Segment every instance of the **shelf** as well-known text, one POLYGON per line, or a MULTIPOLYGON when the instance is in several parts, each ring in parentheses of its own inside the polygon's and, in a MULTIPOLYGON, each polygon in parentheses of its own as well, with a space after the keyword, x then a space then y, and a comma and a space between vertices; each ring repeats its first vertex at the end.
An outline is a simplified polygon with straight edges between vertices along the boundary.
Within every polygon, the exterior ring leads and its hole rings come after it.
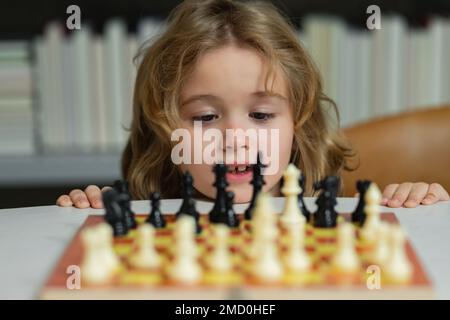
POLYGON ((100 182, 110 183, 114 180, 120 178, 120 153, 109 153, 105 154, 63 154, 41 155, 26 155, 0 156, 0 186, 30 186, 37 185, 41 186, 58 185, 99 183, 100 182))

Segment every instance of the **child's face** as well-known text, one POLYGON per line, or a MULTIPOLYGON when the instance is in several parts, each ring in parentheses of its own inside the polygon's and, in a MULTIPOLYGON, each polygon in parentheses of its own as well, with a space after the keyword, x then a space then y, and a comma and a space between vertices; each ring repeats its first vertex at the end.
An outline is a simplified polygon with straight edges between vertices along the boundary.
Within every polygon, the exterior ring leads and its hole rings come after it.
MULTIPOLYGON (((279 140, 270 142, 278 145, 274 149, 279 151, 278 164, 273 164, 279 168, 274 175, 264 175, 266 184, 263 189, 275 195, 279 194, 279 182, 283 172, 289 163, 293 139, 293 120, 288 98, 288 88, 281 71, 276 69, 275 76, 269 81, 269 85, 273 83, 272 91, 277 95, 267 95, 265 88, 265 79, 267 68, 265 61, 257 52, 252 49, 229 45, 208 52, 198 60, 194 71, 183 88, 181 95, 181 107, 180 112, 184 128, 194 137, 194 121, 202 121, 203 131, 212 128, 218 129, 225 135, 225 129, 268 129, 279 129, 279 140)), ((213 186, 215 178, 212 165, 203 164, 181 164, 183 172, 187 170, 193 175, 195 188, 207 197, 214 198, 216 190, 213 186)), ((251 170, 243 173, 235 171, 235 166, 226 161, 230 171, 227 175, 229 185, 228 190, 235 192, 235 202, 240 203, 250 201, 253 188, 250 182, 252 177, 251 170)), ((224 141, 223 152, 241 152, 248 153, 249 148, 257 142, 251 139, 245 139, 240 147, 236 140, 230 149, 230 141, 224 141)), ((203 147, 212 142, 204 142, 203 147)))

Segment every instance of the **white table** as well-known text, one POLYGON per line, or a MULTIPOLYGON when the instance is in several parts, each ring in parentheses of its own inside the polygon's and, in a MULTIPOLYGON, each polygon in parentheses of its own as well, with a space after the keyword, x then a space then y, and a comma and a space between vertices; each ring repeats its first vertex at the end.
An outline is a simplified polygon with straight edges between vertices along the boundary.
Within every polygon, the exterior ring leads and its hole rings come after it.
MULTIPOLYGON (((62 208, 55 206, 34 207, 0 210, 0 299, 34 299, 66 246, 82 223, 88 214, 103 214, 103 209, 86 209, 62 208)), ((416 249, 435 285, 438 299, 450 299, 450 202, 446 201, 430 206, 422 206, 412 209, 398 208, 400 209, 383 208, 382 211, 396 212, 402 224, 406 229, 416 249)), ((356 205, 357 199, 353 198, 338 198, 337 212, 348 212, 353 210, 356 205)), ((181 200, 162 200, 162 212, 175 212, 180 206, 181 200)), ((134 201, 132 208, 139 213, 148 212, 149 208, 148 201, 134 201)), ((208 212, 213 204, 199 201, 197 205, 199 212, 208 212)), ((281 210, 284 200, 277 197, 274 201, 274 207, 281 210)), ((308 197, 305 202, 311 210, 315 209, 314 199, 308 197)), ((236 212, 243 212, 248 205, 235 205, 236 212)))

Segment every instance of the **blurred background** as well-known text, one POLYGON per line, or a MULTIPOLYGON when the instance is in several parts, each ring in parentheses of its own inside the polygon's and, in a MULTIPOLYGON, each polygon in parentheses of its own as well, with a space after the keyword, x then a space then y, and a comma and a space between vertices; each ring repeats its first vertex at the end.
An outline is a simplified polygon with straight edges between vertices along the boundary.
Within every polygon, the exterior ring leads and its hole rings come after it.
MULTIPOLYGON (((136 67, 131 61, 141 44, 164 31, 166 15, 181 1, 116 0, 104 1, 17 1, 0 3, 0 208, 55 204, 56 197, 75 188, 83 188, 90 184, 105 185, 120 177, 120 155, 126 139, 131 112, 131 100, 136 67), (67 9, 73 3, 81 8, 81 30, 66 29, 67 9)), ((322 73, 325 92, 338 104, 343 128, 350 128, 381 118, 450 104, 450 0, 333 1, 311 0, 278 0, 273 2, 288 15, 296 27, 299 39, 311 54, 322 73), (367 7, 374 4, 381 8, 381 30, 368 30, 365 23, 368 18, 367 7)))

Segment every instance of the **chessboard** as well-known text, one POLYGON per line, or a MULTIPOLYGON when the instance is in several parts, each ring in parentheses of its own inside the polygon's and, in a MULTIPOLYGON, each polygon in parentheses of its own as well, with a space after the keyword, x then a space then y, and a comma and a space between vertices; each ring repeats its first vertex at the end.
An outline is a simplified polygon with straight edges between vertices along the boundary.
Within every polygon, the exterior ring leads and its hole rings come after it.
MULTIPOLYGON (((70 266, 82 266, 84 254, 82 231, 104 223, 104 217, 91 215, 86 220, 65 250, 45 284, 40 294, 41 299, 155 299, 159 300, 196 299, 362 299, 433 299, 433 286, 414 248, 407 237, 405 241, 405 252, 412 268, 412 277, 404 283, 392 283, 384 277, 382 272, 377 286, 373 286, 375 273, 371 259, 374 248, 359 237, 360 228, 355 226, 355 250, 361 262, 361 269, 353 274, 338 273, 331 267, 331 260, 336 250, 338 228, 316 228, 308 222, 305 227, 304 248, 312 264, 306 272, 297 272, 284 271, 282 277, 275 281, 261 281, 252 274, 252 258, 247 254, 252 245, 251 222, 245 220, 241 214, 236 215, 241 222, 237 228, 230 228, 227 244, 232 263, 230 272, 222 273, 208 269, 208 262, 215 245, 212 233, 215 225, 209 223, 208 214, 201 214, 199 222, 203 230, 195 238, 198 259, 203 271, 199 281, 191 284, 178 283, 167 276, 167 270, 174 260, 173 241, 176 218, 174 214, 164 214, 167 224, 164 228, 154 229, 154 247, 163 261, 159 268, 145 270, 130 266, 129 259, 132 254, 139 226, 146 224, 145 219, 147 215, 137 214, 136 219, 138 227, 122 237, 114 237, 112 247, 120 262, 120 267, 109 281, 100 285, 87 284, 81 279, 80 288, 74 288, 67 285, 70 274, 70 266)), ((277 238, 277 251, 281 260, 286 251, 289 240, 277 214, 277 224, 279 231, 277 238)), ((394 225, 400 225, 394 213, 380 213, 381 221, 394 225)), ((340 214, 340 220, 350 220, 349 214, 340 214)))

